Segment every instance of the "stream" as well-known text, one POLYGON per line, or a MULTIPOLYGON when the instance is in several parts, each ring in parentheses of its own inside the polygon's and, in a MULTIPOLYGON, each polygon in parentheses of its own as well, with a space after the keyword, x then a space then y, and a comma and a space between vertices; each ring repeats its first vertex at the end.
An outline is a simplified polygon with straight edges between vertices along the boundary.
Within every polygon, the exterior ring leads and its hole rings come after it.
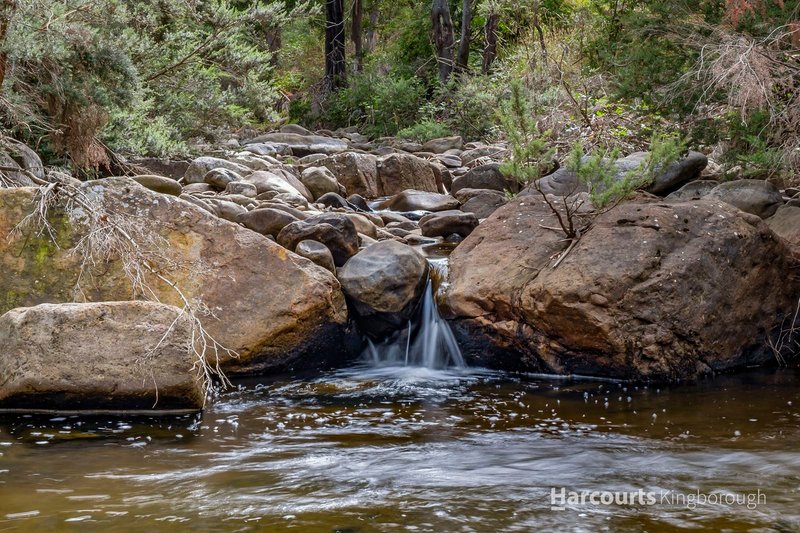
POLYGON ((533 375, 514 375, 472 368, 445 371, 414 367, 377 367, 364 365, 317 375, 238 381, 235 389, 221 394, 202 415, 164 419, 60 416, 6 416, 0 419, 0 530, 69 531, 73 530, 240 531, 285 530, 332 532, 387 531, 672 531, 679 527, 734 531, 797 530, 800 525, 800 448, 800 370, 763 370, 666 388, 587 379, 557 379, 533 375), (739 505, 706 504, 691 510, 684 505, 624 506, 567 505, 565 510, 551 510, 551 488, 568 490, 661 491, 720 493, 763 493, 765 500, 755 510, 739 505))

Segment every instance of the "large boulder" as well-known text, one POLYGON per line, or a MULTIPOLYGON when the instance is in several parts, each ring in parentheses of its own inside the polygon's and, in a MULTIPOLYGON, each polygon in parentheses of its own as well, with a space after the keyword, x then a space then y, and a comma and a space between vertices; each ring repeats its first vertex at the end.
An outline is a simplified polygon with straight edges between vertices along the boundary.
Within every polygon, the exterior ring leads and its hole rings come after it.
POLYGON ((300 157, 315 153, 326 154, 333 154, 343 152, 348 149, 348 144, 343 140, 322 136, 288 132, 277 132, 263 135, 247 141, 245 145, 270 143, 271 144, 283 144, 288 146, 293 154, 300 157))
POLYGON ((763 219, 770 218, 784 202, 780 191, 770 182, 759 180, 752 180, 746 179, 727 182, 720 184, 709 193, 710 197, 717 198, 738 208, 748 213, 758 216, 763 219))
POLYGON ((227 169, 241 176, 249 174, 252 171, 246 166, 219 158, 207 156, 203 156, 195 159, 190 163, 183 177, 183 181, 188 184, 197 183, 205 183, 204 177, 212 170, 217 169, 227 169))
POLYGON ((294 251, 299 243, 304 240, 311 240, 319 242, 328 247, 332 254, 336 267, 344 265, 347 260, 358 252, 359 244, 358 234, 354 224, 344 213, 326 213, 308 218, 304 220, 293 222, 282 229, 277 238, 277 242, 289 250, 294 251))
POLYGON ((379 204, 379 209, 398 211, 427 211, 432 212, 458 209, 460 202, 451 196, 437 193, 413 190, 406 190, 379 204))
POLYGON ((507 177, 501 172, 499 163, 492 163, 476 167, 460 177, 454 179, 451 188, 451 193, 455 195, 460 190, 465 188, 476 189, 488 189, 502 192, 506 190, 516 191, 518 187, 517 183, 511 178, 507 177))
POLYGON ((382 195, 378 181, 378 159, 375 155, 348 152, 317 160, 312 164, 326 167, 332 172, 339 184, 345 187, 347 194, 358 194, 368 198, 375 198, 382 195))
MULTIPOLYGON (((379 194, 383 196, 389 196, 398 194, 408 189, 435 193, 439 191, 433 166, 427 161, 409 154, 393 154, 378 159, 378 172, 379 194)), ((360 192, 347 189, 349 193, 360 192)))
POLYGON ((124 302, 44 304, 33 307, 11 309, 0 317, 0 338, 3 348, 0 352, 0 410, 37 411, 147 411, 192 412, 202 409, 205 393, 192 344, 192 323, 188 316, 176 307, 152 302, 124 302))
POLYGON ((424 257, 411 247, 392 240, 386 240, 369 246, 350 259, 338 272, 338 277, 345 293, 353 305, 367 332, 379 338, 392 330, 405 326, 413 314, 426 283, 428 275, 428 264, 424 257))
POLYGON ((686 184, 676 191, 669 194, 666 198, 669 201, 679 201, 696 200, 706 196, 717 186, 719 185, 719 182, 715 180, 707 180, 703 179, 690 182, 686 184))
POLYGON ((297 244, 295 251, 297 254, 310 260, 316 264, 335 274, 336 268, 331 252, 324 244, 311 240, 303 240, 297 244))
POLYGON ((546 373, 599 375, 620 378, 667 380, 690 378, 774 359, 764 339, 797 304, 800 288, 788 275, 794 264, 788 248, 761 220, 719 201, 703 200, 681 203, 660 203, 643 200, 626 203, 598 217, 556 269, 554 264, 569 245, 562 233, 543 227, 552 225, 553 216, 540 198, 528 196, 511 201, 482 223, 451 255, 450 284, 444 303, 466 355, 478 364, 546 373))
POLYGON ((322 355, 340 355, 347 315, 339 284, 329 272, 286 250, 265 237, 240 226, 219 219, 185 200, 149 191, 130 179, 114 178, 82 184, 82 201, 102 214, 91 222, 84 207, 53 205, 48 213, 57 245, 45 234, 32 227, 14 238, 7 238, 14 227, 35 209, 37 189, 0 190, 0 271, 0 311, 46 303, 70 302, 77 297, 94 301, 117 301, 129 299, 138 293, 123 269, 130 269, 141 251, 157 271, 141 271, 149 289, 161 302, 182 307, 185 300, 203 305, 201 317, 205 330, 222 345, 238 353, 238 358, 227 352, 220 353, 222 367, 229 373, 250 373, 288 368, 301 363, 306 367, 327 364, 322 355), (117 242, 124 254, 124 262, 113 252, 107 262, 99 248, 94 265, 79 253, 72 252, 79 240, 95 229, 94 239, 104 237, 117 226, 143 243, 136 249, 127 248, 127 241, 118 234, 110 242, 117 242))

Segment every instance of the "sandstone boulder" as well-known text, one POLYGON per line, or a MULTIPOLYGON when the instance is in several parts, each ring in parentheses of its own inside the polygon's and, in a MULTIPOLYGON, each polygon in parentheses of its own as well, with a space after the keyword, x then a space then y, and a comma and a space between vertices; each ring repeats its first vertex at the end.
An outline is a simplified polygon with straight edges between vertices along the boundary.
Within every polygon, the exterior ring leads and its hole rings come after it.
POLYGON ((703 200, 682 203, 628 202, 600 216, 556 269, 553 261, 569 246, 561 233, 541 227, 550 224, 553 217, 541 200, 527 195, 499 209, 455 249, 451 257, 450 286, 444 302, 466 355, 479 364, 547 373, 600 375, 618 378, 668 380, 689 378, 771 360, 774 355, 766 348, 765 337, 796 305, 800 287, 786 276, 794 263, 786 246, 760 219, 719 201, 703 200))
MULTIPOLYGON (((83 183, 82 188, 87 203, 109 214, 141 238, 151 238, 151 256, 160 274, 174 284, 189 301, 202 301, 210 312, 201 317, 206 330, 221 344, 239 353, 238 357, 221 354, 222 367, 230 374, 286 369, 301 363, 306 367, 326 365, 326 357, 341 355, 347 316, 343 295, 335 278, 328 272, 250 230, 215 217, 187 201, 150 191, 129 179, 115 178, 83 183)), ((58 247, 46 235, 27 229, 19 238, 7 238, 14 227, 34 209, 35 189, 0 190, 0 271, 0 311, 46 303, 71 302, 76 296, 93 301, 121 301, 136 295, 116 256, 82 270, 80 254, 70 253, 78 241, 93 227, 84 209, 67 210, 55 204, 49 211, 58 247)), ((160 302, 183 307, 183 301, 173 287, 145 271, 145 279, 160 302)))
POLYGON ((11 410, 27 412, 78 411, 128 411, 193 412, 202 409, 205 393, 191 344, 192 328, 190 320, 176 307, 150 302, 122 302, 43 304, 33 307, 11 309, 0 317, 0 340, 4 348, 0 352, 0 411, 11 410))

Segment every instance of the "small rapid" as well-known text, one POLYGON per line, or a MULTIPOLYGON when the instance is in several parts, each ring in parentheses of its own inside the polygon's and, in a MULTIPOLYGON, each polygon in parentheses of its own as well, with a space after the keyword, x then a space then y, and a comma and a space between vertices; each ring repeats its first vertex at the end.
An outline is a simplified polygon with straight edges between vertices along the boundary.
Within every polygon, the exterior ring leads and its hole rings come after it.
POLYGON ((365 358, 377 367, 397 366, 412 367, 420 367, 428 369, 465 368, 467 366, 454 335, 449 325, 440 315, 436 301, 436 292, 433 281, 438 281, 440 285, 446 283, 447 267, 447 259, 428 259, 432 275, 428 278, 417 313, 404 330, 381 342, 375 344, 369 339, 365 358))

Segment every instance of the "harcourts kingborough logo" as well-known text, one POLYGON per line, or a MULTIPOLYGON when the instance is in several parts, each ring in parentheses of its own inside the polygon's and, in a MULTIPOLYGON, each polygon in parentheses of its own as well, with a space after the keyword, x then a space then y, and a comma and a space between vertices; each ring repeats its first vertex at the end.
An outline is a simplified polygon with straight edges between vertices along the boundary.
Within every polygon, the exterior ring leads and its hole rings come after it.
POLYGON ((647 491, 640 489, 636 491, 612 491, 604 490, 582 491, 571 491, 563 487, 559 488, 552 487, 550 494, 550 503, 552 511, 563 511, 569 508, 577 508, 589 506, 634 506, 638 507, 663 505, 682 507, 693 510, 700 506, 714 505, 719 506, 734 506, 745 507, 752 510, 767 503, 766 495, 759 490, 747 493, 715 492, 704 493, 699 491, 691 492, 680 492, 671 490, 647 491))

